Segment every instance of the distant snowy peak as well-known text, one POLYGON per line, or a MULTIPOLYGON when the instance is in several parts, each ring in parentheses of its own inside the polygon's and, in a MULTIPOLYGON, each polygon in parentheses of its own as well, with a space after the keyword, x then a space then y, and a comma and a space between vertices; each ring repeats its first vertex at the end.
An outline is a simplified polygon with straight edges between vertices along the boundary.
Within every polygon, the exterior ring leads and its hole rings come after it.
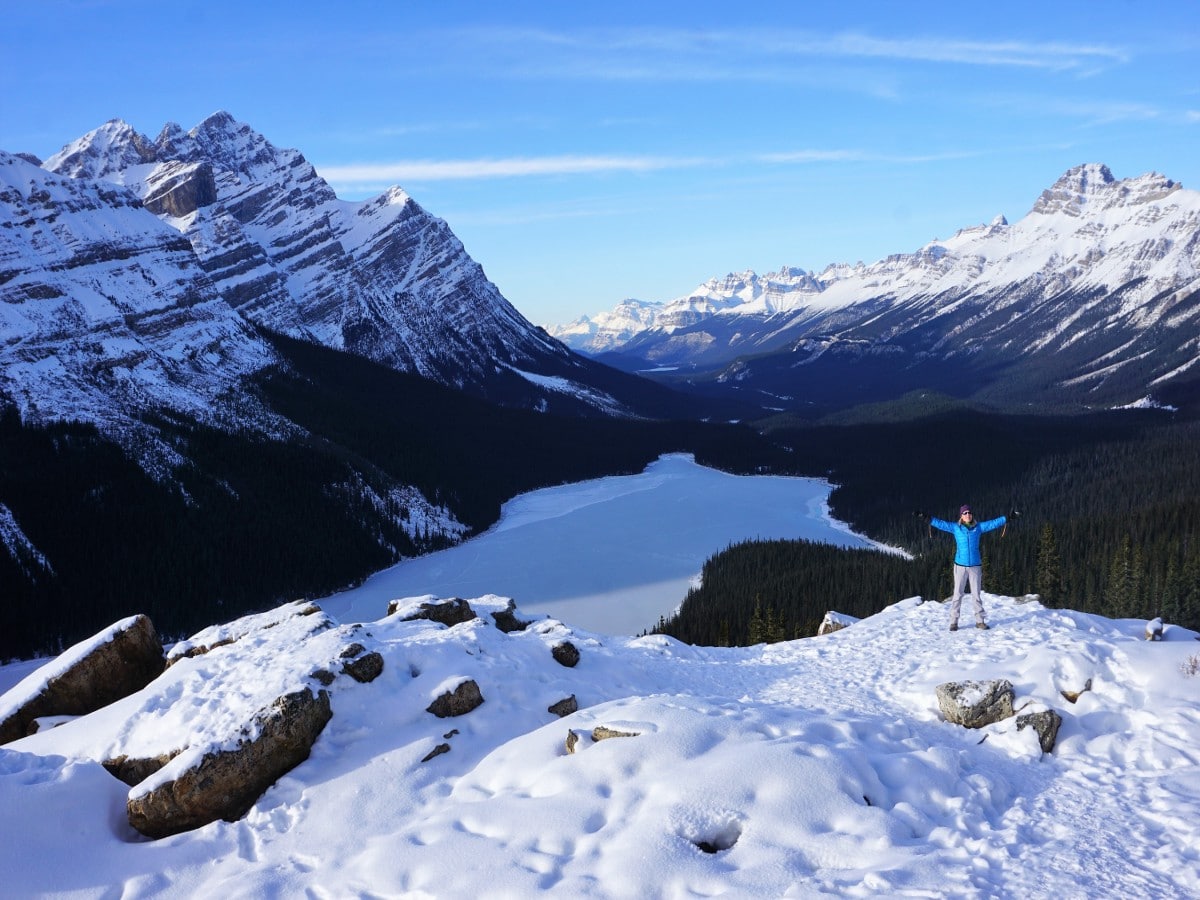
POLYGON ((642 307, 640 324, 627 315, 589 317, 552 332, 583 353, 608 352, 628 367, 706 370, 748 392, 758 373, 771 371, 764 395, 811 396, 831 382, 844 381, 855 360, 889 360, 890 375, 879 382, 871 399, 886 399, 892 385, 943 389, 936 367, 945 361, 970 359, 987 373, 973 382, 972 390, 1010 399, 1012 383, 1022 384, 1030 404, 1069 394, 1078 403, 1120 405, 1167 390, 1186 393, 1200 337, 1200 195, 1155 172, 1119 181, 1103 164, 1074 167, 1043 192, 1027 215, 1011 225, 1003 216, 867 265, 832 264, 817 274, 790 267, 764 276, 747 271, 709 280, 687 296, 642 307))
POLYGON ((1090 164, 1071 168, 1040 196, 1027 216, 1013 225, 1001 214, 988 223, 964 228, 948 239, 935 239, 915 252, 895 254, 870 265, 831 264, 817 274, 790 267, 762 276, 750 271, 710 279, 688 295, 666 302, 642 304, 636 317, 629 315, 628 300, 611 312, 582 318, 568 326, 548 329, 573 347, 591 353, 618 349, 655 331, 668 335, 695 326, 711 317, 771 317, 780 314, 825 313, 884 298, 899 301, 984 289, 1009 289, 1035 281, 1046 289, 1102 287, 1112 290, 1138 278, 1148 278, 1147 292, 1195 278, 1200 267, 1200 194, 1156 173, 1118 181, 1105 165, 1090 164))
POLYGON ((1182 188, 1180 184, 1156 173, 1148 173, 1138 177, 1117 181, 1107 166, 1099 164, 1087 164, 1071 168, 1038 198, 1030 213, 1043 214, 1063 213, 1073 216, 1082 216, 1091 207, 1106 209, 1132 206, 1159 201, 1182 188))

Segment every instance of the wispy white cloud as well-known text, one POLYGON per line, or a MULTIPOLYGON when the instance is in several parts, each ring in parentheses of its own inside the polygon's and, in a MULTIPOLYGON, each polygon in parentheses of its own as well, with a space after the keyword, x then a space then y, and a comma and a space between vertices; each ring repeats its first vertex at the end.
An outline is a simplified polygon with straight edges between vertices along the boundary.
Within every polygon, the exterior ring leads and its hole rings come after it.
POLYGON ((553 156, 469 159, 465 160, 400 160, 383 163, 319 166, 319 172, 328 182, 341 184, 366 182, 379 183, 449 181, 539 176, 594 174, 614 172, 639 173, 717 164, 718 160, 698 157, 672 157, 637 155, 559 155, 553 156))
POLYGON ((599 28, 571 32, 514 28, 474 28, 461 31, 462 37, 481 48, 504 54, 511 53, 509 73, 524 74, 556 72, 566 76, 633 80, 777 79, 806 76, 797 66, 815 62, 868 60, 982 67, 1021 68, 1087 74, 1130 62, 1130 51, 1110 44, 1061 41, 986 40, 933 35, 905 38, 881 37, 859 32, 820 33, 802 30, 745 28, 711 30, 660 28, 599 28))
POLYGON ((400 160, 378 163, 317 166, 319 174, 337 188, 361 190, 369 188, 382 190, 387 185, 550 176, 608 174, 613 173, 642 174, 683 169, 744 167, 749 166, 873 162, 915 164, 969 158, 980 154, 967 151, 901 155, 856 149, 832 149, 804 148, 796 150, 721 156, 588 155, 570 155, 450 160, 400 160))

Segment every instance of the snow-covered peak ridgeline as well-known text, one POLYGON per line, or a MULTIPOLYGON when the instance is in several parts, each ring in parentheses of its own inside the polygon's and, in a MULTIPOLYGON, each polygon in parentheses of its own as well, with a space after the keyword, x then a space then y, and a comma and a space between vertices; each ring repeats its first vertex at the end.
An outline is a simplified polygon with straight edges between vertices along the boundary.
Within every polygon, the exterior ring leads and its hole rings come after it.
POLYGON ((198 262, 188 242, 144 208, 134 193, 112 184, 52 174, 25 159, 0 151, 0 316, 0 394, 13 400, 25 421, 84 420, 119 430, 143 411, 166 407, 211 422, 225 393, 237 385, 242 376, 266 366, 274 357, 250 326, 224 300, 198 262))
MULTIPOLYGON (((480 617, 454 626, 405 619, 425 598, 412 599, 378 621, 316 629, 304 619, 269 613, 205 631, 191 641, 214 649, 179 661, 145 689, 117 703, 0 748, 0 852, 32 864, 5 867, 5 890, 16 896, 195 895, 230 897, 326 895, 646 897, 730 894, 734 896, 1177 897, 1200 893, 1196 851, 1200 789, 1194 633, 1168 625, 1162 643, 1142 640, 1143 622, 1113 620, 987 595, 992 630, 949 633, 943 604, 905 600, 829 636, 747 648, 694 648, 665 637, 619 638, 583 631, 548 618, 507 634, 492 623, 507 601, 490 596, 469 601, 480 617), (306 760, 270 787, 244 816, 154 842, 143 841, 125 822, 128 787, 102 769, 100 760, 182 750, 175 767, 244 738, 241 725, 278 694, 337 666, 339 651, 350 639, 381 655, 384 669, 369 685, 338 676, 328 688, 333 714, 306 760), (973 731, 942 720, 935 690, 944 681, 1010 680, 1022 714, 1053 708, 1063 719, 1055 747, 1044 756, 1035 733, 1010 719, 973 731), (475 680, 485 702, 451 722, 425 711, 433 699, 467 679, 475 680), (567 669, 551 652, 566 640, 579 650, 578 664, 567 669), (588 736, 598 725, 635 735, 594 742, 588 736), (561 719, 547 708, 571 695, 579 709, 561 719), (569 730, 580 736, 573 754, 565 749, 569 730)), ((40 678, 32 674, 0 701, 0 708, 40 678)))
POLYGON ((530 394, 552 396, 518 373, 583 383, 576 395, 611 412, 622 405, 588 383, 590 368, 523 318, 488 279, 444 221, 431 216, 399 187, 365 202, 342 202, 299 151, 278 148, 245 124, 220 111, 188 131, 169 123, 153 141, 119 120, 111 121, 63 148, 45 163, 46 169, 79 178, 103 179, 128 187, 149 208, 188 239, 200 263, 222 297, 253 322, 276 331, 361 355, 400 371, 412 372, 486 396, 513 391, 494 391, 496 381, 522 382, 530 394))
POLYGON ((1038 387, 1078 388, 1085 394, 1121 377, 1120 368, 1138 359, 1141 375, 1121 389, 1148 392, 1189 368, 1200 343, 1200 194, 1155 173, 1118 181, 1104 165, 1090 164, 1071 169, 1040 196, 1029 213, 1013 225, 999 215, 989 224, 965 228, 946 240, 935 240, 914 252, 894 255, 869 265, 831 265, 817 274, 790 267, 763 276, 748 272, 711 280, 685 297, 659 304, 625 301, 615 311, 549 330, 572 346, 589 353, 616 351, 659 364, 717 366, 743 355, 784 350, 801 353, 806 362, 835 345, 906 354, 898 364, 993 353, 1013 359, 1063 351, 1055 381, 1038 387))

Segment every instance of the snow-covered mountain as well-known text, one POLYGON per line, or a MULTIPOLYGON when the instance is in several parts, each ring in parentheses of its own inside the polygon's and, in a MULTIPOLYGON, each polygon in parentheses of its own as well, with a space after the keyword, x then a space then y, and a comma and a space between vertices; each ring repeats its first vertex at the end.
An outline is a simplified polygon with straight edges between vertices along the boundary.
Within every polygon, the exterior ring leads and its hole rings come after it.
MULTIPOLYGON (((591 353, 616 353, 655 366, 720 369, 740 357, 762 356, 727 368, 721 376, 742 386, 791 393, 801 402, 822 402, 822 379, 844 378, 855 361, 887 369, 892 390, 948 385, 930 383, 932 370, 950 361, 968 364, 958 393, 1029 401, 1050 392, 1092 405, 1118 404, 1160 394, 1198 375, 1194 366, 1200 346, 1200 194, 1155 173, 1118 181, 1105 166, 1092 164, 1071 169, 1043 193, 1026 216, 1011 225, 1003 217, 870 265, 831 265, 818 274, 792 268, 762 276, 749 272, 709 281, 685 297, 657 305, 625 300, 612 312, 549 330, 575 348, 591 353)), ((880 387, 867 385, 861 400, 874 399, 880 387)))
POLYGON ((168 408, 209 422, 242 377, 271 363, 275 357, 246 320, 230 307, 203 269, 187 241, 147 210, 132 192, 111 184, 50 173, 21 157, 0 152, 0 317, 0 394, 9 397, 26 421, 83 420, 121 428, 141 411, 168 408))
MULTIPOLYGON (((144 689, 89 715, 46 720, 38 733, 0 747, 0 869, 10 896, 261 897, 265 896, 562 897, 614 898, 703 896, 1180 897, 1199 894, 1200 730, 1195 709, 1195 633, 1168 625, 1161 643, 1142 640, 1143 621, 1113 620, 987 595, 993 630, 949 633, 942 604, 910 598, 826 636, 747 648, 693 648, 663 636, 624 638, 583 631, 553 619, 538 619, 523 631, 502 631, 492 617, 507 605, 497 596, 469 600, 478 617, 451 627, 429 620, 405 621, 425 597, 363 623, 276 611, 207 630, 176 649, 211 645, 212 652, 181 658, 144 689), (327 692, 332 714, 305 760, 267 789, 242 817, 150 842, 128 825, 126 801, 199 759, 257 737, 256 714, 282 691, 327 692), (1009 681, 1018 715, 974 730, 949 723, 938 709, 940 683, 1009 681), (180 755, 132 789, 101 766, 113 758, 151 759, 165 752, 180 755), (438 718, 426 708, 469 679, 484 702, 454 719, 438 718), (383 671, 368 684, 337 674, 351 643, 380 657, 383 671), (1062 718, 1050 753, 1019 717, 1050 709, 1062 718), (579 653, 573 668, 559 662, 554 650, 569 642, 579 653), (601 726, 626 736, 594 741, 601 726)), ((33 672, 0 700, 0 711, 46 676, 33 672)))
MULTIPOLYGON (((180 293, 196 294, 185 278, 202 281, 206 297, 226 304, 254 325, 360 355, 399 371, 416 373, 449 386, 513 405, 546 408, 566 404, 614 415, 638 407, 637 383, 576 355, 524 319, 488 279, 444 221, 430 215, 398 187, 366 202, 342 202, 298 151, 275 148, 266 138, 222 111, 188 131, 169 123, 153 141, 116 119, 69 144, 43 164, 56 185, 71 185, 136 212, 119 219, 105 209, 72 206, 70 220, 58 219, 57 228, 95 228, 89 218, 106 218, 108 231, 121 232, 128 219, 133 241, 148 228, 178 256, 162 263, 163 271, 180 268, 180 293), (149 224, 153 212, 162 228, 149 224)), ((0 209, 10 227, 12 267, 31 273, 57 266, 39 235, 20 233, 37 223, 20 205, 0 209)), ((57 338, 14 319, 6 330, 6 339, 52 343, 57 338)), ((13 392, 34 396, 38 383, 9 372, 13 392)), ((229 368, 244 372, 262 366, 261 352, 229 368)), ((57 195, 44 198, 45 216, 58 218, 57 195)), ((76 254, 72 269, 80 279, 93 278, 76 254)), ((58 400, 42 397, 38 406, 53 415, 58 400)), ((9 290, 3 298, 11 305, 30 300, 9 290)), ((69 298, 72 292, 59 286, 57 294, 69 298)), ((42 177, 25 173, 26 184, 42 177)))

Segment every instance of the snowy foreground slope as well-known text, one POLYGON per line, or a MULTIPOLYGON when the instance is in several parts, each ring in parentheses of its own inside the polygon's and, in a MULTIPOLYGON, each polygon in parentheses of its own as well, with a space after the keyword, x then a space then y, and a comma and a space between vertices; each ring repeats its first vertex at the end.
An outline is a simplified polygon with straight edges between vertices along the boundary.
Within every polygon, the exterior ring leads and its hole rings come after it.
POLYGON ((404 610, 356 629, 348 622, 306 637, 294 618, 170 668, 144 691, 89 716, 0 748, 0 884, 5 895, 271 897, 311 896, 512 897, 547 892, 563 897, 852 896, 1170 897, 1200 894, 1200 680, 1180 670, 1200 649, 1190 631, 1168 627, 1163 643, 1144 642, 1141 622, 1114 621, 986 595, 993 631, 948 633, 943 604, 906 600, 830 636, 744 649, 693 648, 663 637, 612 638, 541 618, 522 632, 502 633, 489 616, 507 603, 491 596, 471 601, 481 618, 455 626, 401 621, 404 610), (267 791, 245 818, 156 841, 142 839, 125 823, 126 788, 92 760, 185 736, 194 749, 221 743, 222 722, 251 714, 275 686, 326 663, 339 642, 351 636, 383 654, 386 669, 369 685, 339 678, 330 688, 334 715, 307 760, 267 791), (1055 708, 1064 719, 1053 754, 1043 756, 1033 732, 1004 723, 973 732, 941 721, 934 687, 949 680, 1011 679, 1019 708, 1055 708), (485 703, 462 717, 440 720, 424 710, 431 700, 466 677, 477 681, 485 703), (585 735, 598 724, 638 734, 564 749, 569 729, 585 735), (581 651, 574 669, 556 663, 550 648, 568 639, 581 651), (581 709, 559 720, 546 707, 573 693, 581 709), (1059 692, 1079 690, 1092 686, 1071 704, 1059 692), (421 762, 441 742, 451 750, 421 762))

